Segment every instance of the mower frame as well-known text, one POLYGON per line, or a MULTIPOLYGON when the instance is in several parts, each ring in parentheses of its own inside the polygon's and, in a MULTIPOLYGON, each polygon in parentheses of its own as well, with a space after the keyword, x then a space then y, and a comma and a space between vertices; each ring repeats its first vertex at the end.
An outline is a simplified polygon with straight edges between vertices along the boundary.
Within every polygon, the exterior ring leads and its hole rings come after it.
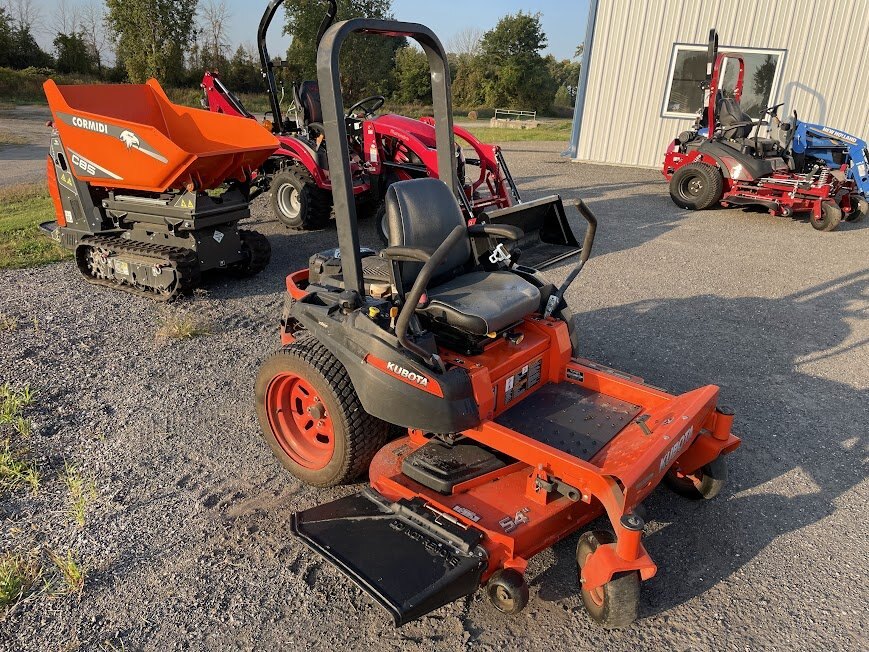
MULTIPOLYGON (((711 385, 675 396, 631 376, 574 356, 574 338, 564 294, 590 256, 598 220, 581 201, 576 205, 588 224, 579 261, 560 288, 545 284, 532 269, 516 267, 513 272, 541 288, 541 308, 499 333, 491 333, 481 350, 462 353, 435 339, 436 352, 409 341, 408 328, 430 279, 455 243, 480 231, 497 239, 512 230, 496 223, 456 227, 425 261, 411 289, 395 304, 366 290, 349 164, 338 65, 341 44, 352 33, 412 37, 422 46, 431 67, 439 170, 452 170, 455 165, 447 58, 439 39, 424 25, 356 18, 330 26, 317 53, 325 132, 338 146, 329 148, 341 269, 325 281, 307 269, 289 274, 281 340, 285 348, 272 356, 278 363, 287 349, 333 357, 347 373, 362 413, 407 429, 408 435, 382 447, 370 463, 371 489, 292 515, 292 531, 374 597, 401 625, 478 588, 482 583, 519 590, 512 614, 524 606, 521 589, 528 558, 605 513, 617 536, 610 544, 604 541, 580 563, 579 577, 585 594, 602 589, 622 573, 636 573, 636 580, 652 578, 657 569, 641 542, 644 523, 637 507, 668 473, 689 477, 740 444, 731 431, 733 412, 716 406, 719 390, 711 385), (410 455, 429 445, 437 435, 477 443, 509 459, 502 467, 455 483, 449 491, 437 491, 411 478, 403 469, 410 455), (529 400, 548 400, 546 392, 560 393, 573 422, 577 403, 607 436, 584 435, 578 427, 567 427, 569 442, 548 440, 543 427, 519 427, 529 400), (389 541, 444 575, 430 586, 391 568, 368 574, 365 568, 389 541), (413 596, 409 601, 396 598, 395 581, 413 596), (385 588, 382 571, 392 575, 393 589, 385 588), (377 536, 361 534, 360 527, 375 528, 377 536), (595 445, 582 456, 579 450, 589 440, 595 445), (383 314, 393 317, 387 328, 383 314)), ((294 372, 273 370, 267 361, 257 379, 258 415, 266 436, 275 438, 275 423, 285 418, 271 392, 294 372)), ((307 392, 304 400, 313 419, 324 419, 319 397, 307 392)), ((411 247, 391 247, 387 256, 422 256, 411 247)), ((455 174, 441 176, 450 188, 455 195, 455 174)), ((626 622, 607 622, 605 614, 599 622, 620 627, 626 622)), ((544 409, 539 419, 553 415, 544 409)))

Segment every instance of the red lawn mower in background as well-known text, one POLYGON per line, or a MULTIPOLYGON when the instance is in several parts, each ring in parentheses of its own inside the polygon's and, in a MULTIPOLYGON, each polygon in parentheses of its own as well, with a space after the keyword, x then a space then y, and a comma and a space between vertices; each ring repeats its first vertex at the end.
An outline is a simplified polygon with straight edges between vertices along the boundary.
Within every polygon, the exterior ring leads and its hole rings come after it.
POLYGON ((762 206, 774 215, 787 216, 808 213, 813 228, 824 231, 833 231, 842 219, 852 220, 860 205, 856 200, 856 185, 846 178, 846 171, 817 166, 805 173, 796 173, 787 162, 791 125, 780 121, 776 114, 782 103, 762 110, 760 120, 754 120, 740 108, 744 77, 744 60, 739 56, 718 52, 718 33, 714 29, 710 31, 704 105, 693 130, 681 133, 667 148, 662 172, 669 181, 671 198, 681 209, 700 210, 717 205, 762 206), (721 87, 723 66, 728 59, 740 67, 731 98, 721 87), (759 137, 760 127, 771 123, 778 125, 779 134, 785 134, 784 141, 759 137), (763 122, 763 116, 769 116, 769 122, 763 122))
MULTIPOLYGON (((270 59, 266 44, 266 31, 283 0, 271 0, 261 20, 258 31, 258 46, 272 110, 263 122, 280 140, 281 146, 263 167, 260 182, 263 189, 271 189, 273 212, 283 224, 294 229, 313 229, 322 227, 330 218, 332 204, 332 189, 318 82, 306 81, 292 85, 292 101, 286 113, 293 112, 293 118, 286 117, 281 109, 282 91, 278 90, 273 68, 284 66, 280 59, 270 59)), ((455 144, 458 197, 467 220, 472 223, 486 213, 486 220, 512 224, 521 228, 525 235, 515 248, 521 248, 524 261, 539 269, 579 253, 580 247, 569 226, 561 202, 550 197, 523 203, 499 146, 483 143, 463 128, 454 127, 454 136, 465 144, 455 144)), ((354 103, 345 113, 353 190, 359 215, 375 213, 379 237, 385 245, 387 241, 386 217, 383 202, 388 186, 397 181, 439 176, 434 118, 414 119, 393 114, 375 115, 385 102, 384 96, 371 96, 354 103)), ((211 111, 254 118, 213 72, 206 72, 203 79, 204 103, 211 111)), ((337 16, 336 0, 327 0, 328 8, 319 30, 317 44, 337 16)))

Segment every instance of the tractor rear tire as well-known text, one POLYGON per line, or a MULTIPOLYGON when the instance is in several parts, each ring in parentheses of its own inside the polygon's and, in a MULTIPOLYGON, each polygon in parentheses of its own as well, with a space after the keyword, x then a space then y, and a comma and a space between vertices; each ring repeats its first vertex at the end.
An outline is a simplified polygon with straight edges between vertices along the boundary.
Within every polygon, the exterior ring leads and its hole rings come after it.
MULTIPOLYGON (((616 573, 606 584, 590 591, 581 591, 584 606, 593 620, 609 630, 627 627, 636 620, 638 608, 640 588, 640 577, 637 571, 616 573)), ((581 535, 577 544, 576 555, 579 577, 589 557, 602 545, 615 543, 616 539, 611 532, 603 530, 586 531, 581 535)))
POLYGON ((385 202, 381 202, 374 217, 374 222, 378 237, 384 247, 388 246, 388 225, 386 217, 386 211, 385 202))
POLYGON ((389 424, 365 412, 344 365, 310 334, 298 334, 296 341, 277 350, 262 364, 255 385, 256 409, 263 436, 282 465, 298 478, 308 484, 320 487, 328 487, 352 481, 366 471, 374 455, 388 440, 389 424))
POLYGON ((724 182, 721 172, 715 166, 705 163, 691 163, 676 170, 670 181, 670 194, 674 203, 681 208, 691 210, 701 210, 709 208, 717 204, 722 199, 724 182))
POLYGON ((664 477, 664 482, 674 493, 693 500, 709 500, 717 496, 726 483, 728 473, 726 459, 722 456, 705 465, 697 472, 688 476, 679 476, 671 469, 664 477))
POLYGON ((810 224, 817 230, 827 232, 835 230, 838 226, 843 217, 843 213, 840 207, 832 201, 826 200, 821 203, 821 214, 817 219, 813 211, 810 215, 810 224))
POLYGON ((869 212, 869 202, 861 195, 855 193, 850 196, 852 211, 845 218, 845 222, 857 222, 862 220, 869 212))
POLYGON ((270 184, 272 210, 276 218, 285 226, 294 230, 311 230, 323 228, 329 221, 331 214, 331 195, 317 186, 312 176, 305 168, 297 164, 289 167, 273 177, 270 184))

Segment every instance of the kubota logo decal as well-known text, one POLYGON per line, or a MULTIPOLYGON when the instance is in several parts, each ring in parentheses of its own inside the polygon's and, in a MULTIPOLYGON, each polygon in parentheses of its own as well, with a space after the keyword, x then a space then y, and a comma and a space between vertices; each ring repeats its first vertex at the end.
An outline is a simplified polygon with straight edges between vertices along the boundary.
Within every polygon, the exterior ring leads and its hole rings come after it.
POLYGON ((386 367, 387 370, 403 378, 416 383, 424 387, 428 387, 429 380, 426 376, 414 372, 400 366, 392 362, 387 362, 386 367))
POLYGON ((661 459, 659 466, 659 473, 668 467, 673 462, 684 447, 690 440, 693 433, 693 426, 691 426, 675 443, 665 454, 661 459))

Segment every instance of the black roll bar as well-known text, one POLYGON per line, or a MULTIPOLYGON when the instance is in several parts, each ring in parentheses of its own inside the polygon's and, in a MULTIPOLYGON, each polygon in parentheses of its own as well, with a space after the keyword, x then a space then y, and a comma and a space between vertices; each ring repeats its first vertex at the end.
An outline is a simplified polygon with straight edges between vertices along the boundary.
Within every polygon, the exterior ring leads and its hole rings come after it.
MULTIPOLYGON (((274 72, 274 64, 269 54, 266 39, 269 27, 277 11, 285 0, 271 0, 262 16, 257 33, 257 41, 261 64, 261 71, 266 80, 273 121, 272 130, 275 134, 283 131, 283 120, 274 72)), ((329 6, 318 30, 316 45, 318 48, 323 35, 334 21, 337 14, 337 0, 326 0, 329 6)))
POLYGON ((334 24, 326 30, 318 47, 317 68, 331 182, 339 247, 341 252, 343 277, 346 290, 356 292, 360 297, 364 295, 357 217, 353 193, 348 141, 340 79, 339 58, 342 45, 350 34, 359 33, 389 37, 411 37, 419 43, 428 58, 431 74, 439 176, 455 194, 459 191, 455 179, 456 174, 449 69, 446 53, 437 36, 428 28, 420 24, 397 21, 359 18, 334 24))

